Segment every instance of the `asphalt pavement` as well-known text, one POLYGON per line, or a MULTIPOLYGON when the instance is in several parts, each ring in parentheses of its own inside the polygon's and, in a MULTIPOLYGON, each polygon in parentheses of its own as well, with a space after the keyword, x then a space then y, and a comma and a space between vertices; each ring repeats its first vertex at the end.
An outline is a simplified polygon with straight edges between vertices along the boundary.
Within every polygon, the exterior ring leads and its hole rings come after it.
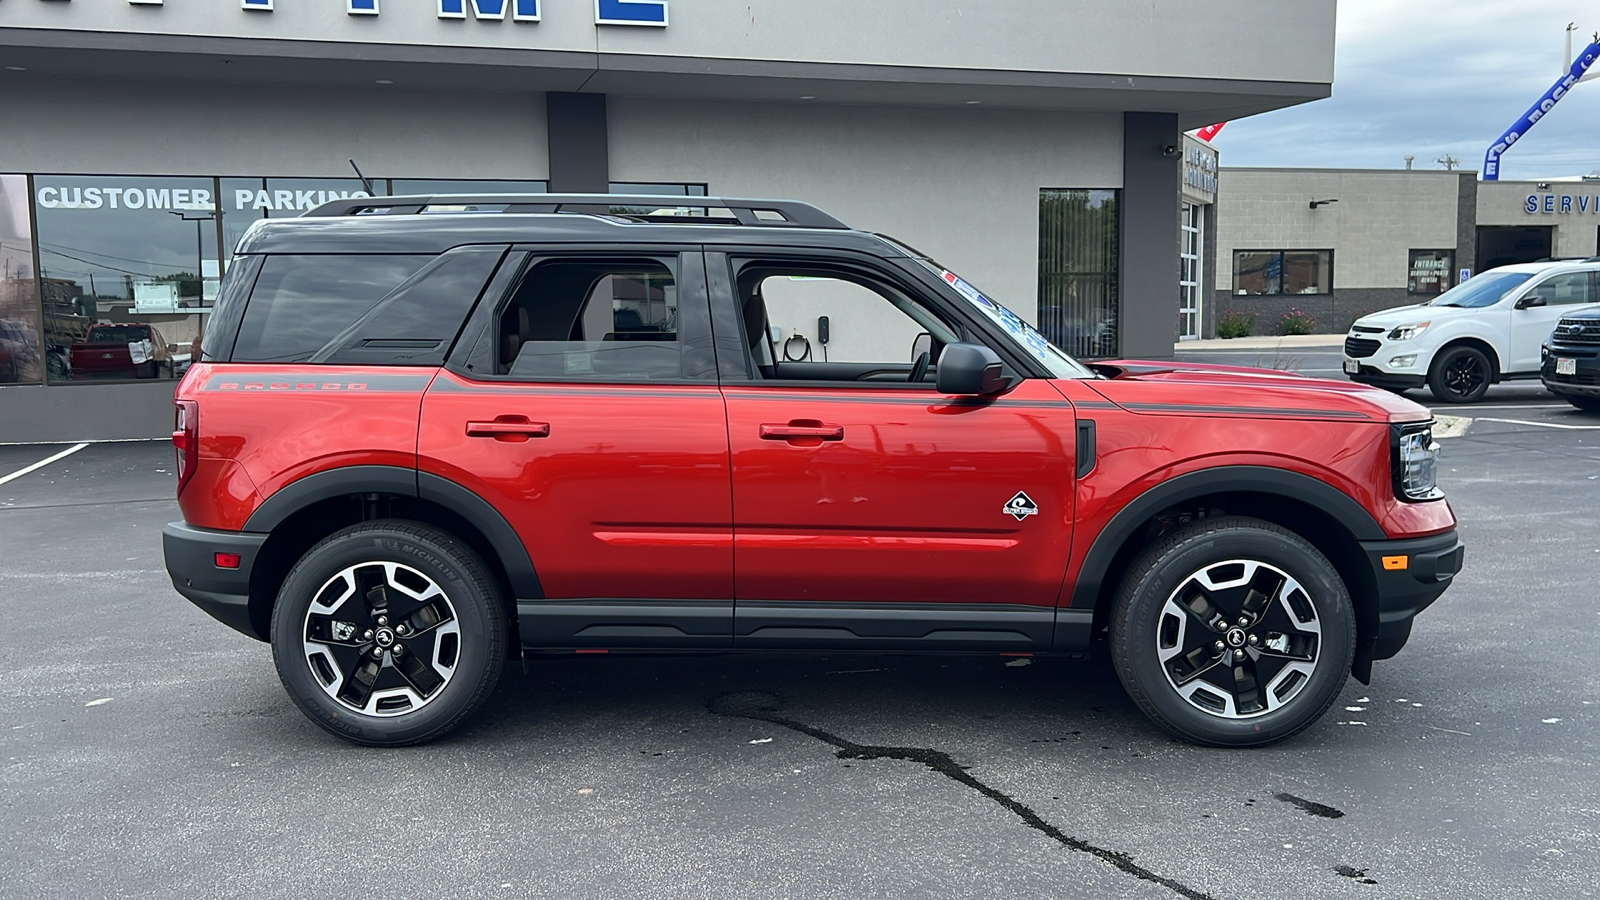
MULTIPOLYGON (((1447 410, 1473 419, 1445 447, 1441 476, 1469 545, 1466 568, 1396 659, 1377 664, 1371 687, 1351 681, 1327 719, 1293 740, 1248 752, 1197 748, 1166 738, 1127 700, 1107 662, 965 656, 744 655, 565 657, 510 665, 498 691, 468 726, 435 745, 390 751, 354 747, 321 732, 289 703, 265 647, 214 622, 173 591, 162 566, 159 529, 177 517, 170 446, 159 443, 91 444, 16 478, 10 476, 71 446, 0 447, 0 817, 0 897, 805 897, 1420 898, 1594 897, 1600 880, 1600 689, 1594 663, 1600 619, 1595 587, 1600 551, 1600 422, 1512 384, 1478 407, 1447 410)), ((1338 365, 1298 350, 1302 372, 1338 365)))

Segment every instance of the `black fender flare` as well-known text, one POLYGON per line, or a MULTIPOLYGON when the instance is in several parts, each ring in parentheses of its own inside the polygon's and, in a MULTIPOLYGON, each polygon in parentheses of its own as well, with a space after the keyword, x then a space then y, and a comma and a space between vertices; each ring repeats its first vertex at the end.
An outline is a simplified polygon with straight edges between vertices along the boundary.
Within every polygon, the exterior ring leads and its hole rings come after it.
POLYGON ((443 477, 402 467, 375 465, 358 465, 325 470, 294 481, 271 495, 250 515, 242 530, 251 533, 269 533, 295 513, 313 504, 333 498, 373 493, 404 496, 436 503, 464 519, 481 533, 496 553, 516 599, 543 599, 543 592, 525 545, 509 522, 487 501, 473 491, 443 477))
POLYGON ((1286 470, 1262 466, 1226 466, 1180 475, 1151 488, 1121 509, 1096 537, 1086 557, 1072 591, 1070 609, 1088 611, 1095 610, 1108 571, 1119 550, 1155 514, 1166 508, 1210 494, 1236 492, 1276 495, 1310 504, 1325 512, 1347 530, 1356 541, 1384 540, 1387 536, 1376 519, 1355 500, 1335 487, 1315 478, 1286 470))

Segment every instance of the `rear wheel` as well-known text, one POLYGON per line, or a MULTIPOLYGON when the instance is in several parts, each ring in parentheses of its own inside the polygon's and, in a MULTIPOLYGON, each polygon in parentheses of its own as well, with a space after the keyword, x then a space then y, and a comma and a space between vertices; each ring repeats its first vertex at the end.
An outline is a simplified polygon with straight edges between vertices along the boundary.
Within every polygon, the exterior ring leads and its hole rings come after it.
POLYGON ((1454 346, 1446 349, 1437 355, 1430 368, 1427 383, 1435 398, 1442 403, 1466 403, 1477 402, 1485 395, 1493 379, 1493 371, 1489 359, 1482 351, 1470 346, 1454 346))
POLYGON ((1158 724, 1186 740, 1205 745, 1243 747, 1269 744, 1294 735, 1319 719, 1336 699, 1350 669, 1355 643, 1355 621, 1348 592, 1333 565, 1305 540, 1278 525, 1242 517, 1224 517, 1196 522, 1161 539, 1137 559, 1122 584, 1111 621, 1111 652, 1118 676, 1135 702, 1158 724))
POLYGON ((506 612, 495 584, 474 552, 442 531, 417 523, 389 520, 348 527, 317 543, 292 569, 279 593, 272 617, 271 642, 278 673, 291 698, 315 724, 345 739, 370 746, 396 746, 419 743, 444 735, 473 713, 493 689, 499 677, 506 638, 506 612))

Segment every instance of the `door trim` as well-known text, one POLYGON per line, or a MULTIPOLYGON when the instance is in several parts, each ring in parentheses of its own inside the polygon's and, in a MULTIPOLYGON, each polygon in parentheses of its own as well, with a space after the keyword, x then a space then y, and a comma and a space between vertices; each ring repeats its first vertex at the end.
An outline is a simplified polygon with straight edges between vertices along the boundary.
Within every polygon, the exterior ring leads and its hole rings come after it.
POLYGON ((819 649, 1048 651, 1052 648, 1056 617, 1056 608, 1018 605, 929 603, 848 603, 832 601, 740 601, 734 611, 733 646, 743 649, 819 649))

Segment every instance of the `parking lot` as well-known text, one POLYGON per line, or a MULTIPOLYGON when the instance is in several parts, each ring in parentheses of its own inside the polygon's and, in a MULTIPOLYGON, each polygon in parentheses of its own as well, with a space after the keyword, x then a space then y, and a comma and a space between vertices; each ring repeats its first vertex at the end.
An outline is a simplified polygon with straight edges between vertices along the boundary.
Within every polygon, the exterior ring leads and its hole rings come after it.
MULTIPOLYGON (((1372 686, 1351 681, 1329 716, 1299 737, 1260 751, 1207 750, 1168 740, 1128 701, 1107 662, 967 656, 731 655, 571 656, 510 665, 498 691, 470 725, 433 746, 384 751, 353 747, 325 734, 297 712, 279 685, 268 650, 213 621, 173 591, 162 566, 160 528, 175 517, 171 447, 159 442, 92 444, 0 485, 0 750, 6 842, 0 850, 0 896, 381 897, 1589 897, 1600 880, 1600 688, 1595 665, 1600 623, 1600 419, 1570 410, 1534 385, 1496 386, 1483 406, 1440 411, 1474 420, 1446 443, 1440 478, 1461 520, 1468 567, 1394 660, 1376 664, 1372 686)), ((1331 378, 1337 349, 1190 353, 1213 362, 1280 364, 1331 378)), ((0 446, 0 480, 71 447, 0 446)))

